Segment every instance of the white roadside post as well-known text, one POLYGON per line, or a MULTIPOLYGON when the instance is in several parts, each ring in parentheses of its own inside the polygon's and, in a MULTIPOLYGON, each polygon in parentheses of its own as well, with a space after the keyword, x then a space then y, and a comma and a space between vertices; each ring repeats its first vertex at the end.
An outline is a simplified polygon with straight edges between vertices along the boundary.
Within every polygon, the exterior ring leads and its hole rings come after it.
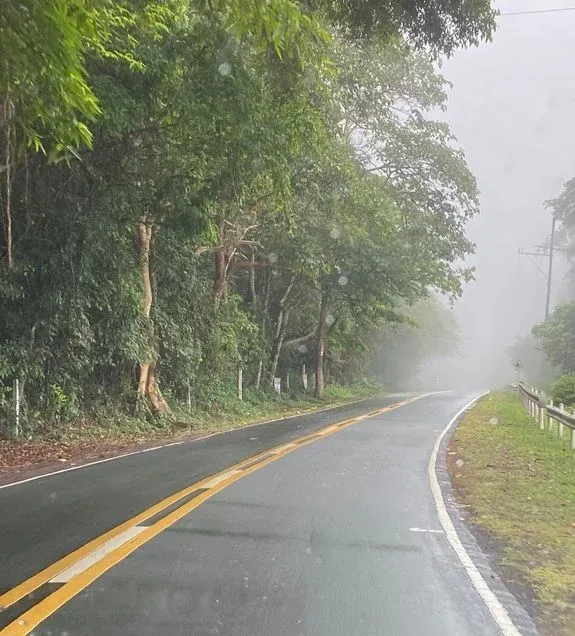
POLYGON ((21 401, 20 392, 20 386, 19 379, 15 379, 13 386, 14 410, 14 417, 15 427, 14 431, 15 433, 15 437, 19 437, 20 433, 20 405, 21 401))
POLYGON ((243 400, 243 368, 239 366, 238 370, 237 383, 237 396, 239 400, 243 400))
MULTIPOLYGON (((561 439, 563 436, 563 430, 564 426, 562 421, 559 421, 558 426, 558 435, 561 439)), ((564 403, 560 403, 560 410, 562 414, 565 413, 564 403)))
MULTIPOLYGON (((545 429, 545 419, 547 410, 545 405, 540 407, 539 416, 539 427, 542 431, 543 430, 545 429)), ((547 403, 545 399, 543 397, 543 404, 547 403)))

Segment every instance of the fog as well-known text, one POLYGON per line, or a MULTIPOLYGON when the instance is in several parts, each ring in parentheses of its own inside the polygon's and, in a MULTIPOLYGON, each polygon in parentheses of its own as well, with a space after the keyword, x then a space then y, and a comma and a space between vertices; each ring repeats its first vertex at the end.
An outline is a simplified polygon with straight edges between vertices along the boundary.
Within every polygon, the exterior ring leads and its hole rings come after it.
MULTIPOLYGON (((442 72, 452 84, 447 111, 443 116, 451 126, 478 181, 481 205, 480 215, 469 225, 469 236, 477 245, 476 253, 469 263, 476 267, 476 280, 466 286, 464 296, 454 307, 462 332, 460 357, 431 365, 424 374, 435 383, 447 386, 491 386, 511 381, 514 375, 506 349, 517 336, 526 334, 534 324, 544 319, 547 259, 519 256, 518 251, 550 240, 551 215, 543 206, 544 201, 558 195, 564 182, 575 175, 575 88, 573 73, 575 66, 575 11, 500 16, 493 42, 457 53, 442 66, 442 72)), ((494 3, 501 13, 569 7, 567 0, 507 0, 494 3)), ((561 297, 565 264, 557 257, 552 289, 552 305, 561 297)))

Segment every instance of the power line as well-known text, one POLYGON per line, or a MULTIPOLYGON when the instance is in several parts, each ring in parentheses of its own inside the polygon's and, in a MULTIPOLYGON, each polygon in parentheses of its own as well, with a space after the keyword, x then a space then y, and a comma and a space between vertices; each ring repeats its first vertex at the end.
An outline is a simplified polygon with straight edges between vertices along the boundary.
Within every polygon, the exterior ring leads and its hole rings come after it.
POLYGON ((575 11, 575 7, 566 7, 564 8, 556 8, 536 10, 532 10, 513 12, 509 12, 499 13, 498 16, 507 16, 526 15, 535 14, 554 13, 571 11, 575 11))

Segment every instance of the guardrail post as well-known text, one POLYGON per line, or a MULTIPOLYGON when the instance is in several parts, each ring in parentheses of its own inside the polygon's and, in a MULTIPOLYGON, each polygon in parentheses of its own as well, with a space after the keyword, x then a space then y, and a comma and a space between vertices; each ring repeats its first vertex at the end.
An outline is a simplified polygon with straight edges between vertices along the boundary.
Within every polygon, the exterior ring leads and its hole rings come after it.
MULTIPOLYGON (((561 439, 563 435, 563 428, 564 426, 562 421, 559 421, 558 426, 558 434, 561 439)), ((560 403, 560 409, 561 413, 565 413, 564 403, 560 403)))
POLYGON ((545 406, 540 406, 539 417, 539 428, 542 430, 546 429, 545 428, 545 422, 546 412, 547 410, 545 406))
MULTIPOLYGON (((570 431, 570 446, 571 450, 575 450, 575 428, 571 428, 570 431)), ((573 410, 573 414, 575 417, 575 410, 573 410)))

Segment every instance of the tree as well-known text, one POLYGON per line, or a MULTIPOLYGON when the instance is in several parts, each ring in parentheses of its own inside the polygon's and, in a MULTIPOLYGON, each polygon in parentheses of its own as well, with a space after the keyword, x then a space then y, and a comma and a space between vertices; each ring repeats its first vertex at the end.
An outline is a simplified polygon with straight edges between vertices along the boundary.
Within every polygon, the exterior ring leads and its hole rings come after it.
POLYGON ((554 199, 549 200, 545 202, 545 206, 559 223, 557 238, 558 242, 565 250, 565 252, 571 263, 567 276, 567 282, 569 294, 571 298, 575 298, 575 267, 573 261, 575 257, 575 177, 566 182, 560 195, 554 199))
POLYGON ((458 47, 478 44, 481 40, 489 40, 495 28, 496 11, 492 9, 490 0, 473 0, 463 3, 456 0, 391 0, 384 2, 377 0, 356 0, 352 2, 344 0, 309 0, 303 4, 325 13, 330 20, 353 37, 367 38, 374 37, 385 41, 399 34, 405 34, 407 41, 417 47, 427 48, 434 54, 449 54, 458 47))
MULTIPOLYGON (((465 220, 475 211, 475 185, 447 127, 429 119, 428 109, 442 107, 443 83, 424 53, 414 54, 398 33, 407 33, 409 4, 376 7, 377 20, 363 11, 371 3, 297 2, 296 0, 129 1, 25 0, 30 16, 14 14, 14 3, 0 9, 1 47, 8 46, 9 73, 0 77, 0 95, 8 100, 1 145, 9 151, 0 187, 3 206, 2 266, 0 266, 0 393, 9 391, 14 377, 23 383, 30 427, 35 417, 98 412, 104 402, 125 414, 135 410, 140 417, 178 411, 179 403, 214 405, 236 382, 239 367, 247 383, 271 385, 277 372, 286 388, 291 372, 315 371, 317 396, 322 394, 325 378, 346 378, 374 329, 399 319, 402 307, 426 296, 432 288, 456 296, 467 272, 457 264, 472 247, 462 232, 465 220), (18 45, 22 24, 30 18, 39 54, 35 57, 18 45), (54 75, 41 74, 54 57, 54 75), (385 10, 396 17, 385 26, 385 10), (28 90, 33 83, 43 94, 28 90)), ((449 23, 460 9, 442 9, 433 29, 428 23, 417 46, 437 51, 462 36, 461 44, 483 17, 471 17, 465 38, 449 23)))
POLYGON ((312 166, 303 163, 291 209, 285 223, 274 223, 272 230, 292 237, 293 245, 272 238, 273 250, 286 274, 279 279, 284 289, 279 296, 277 328, 271 367, 274 371, 285 343, 301 344, 313 342, 316 394, 322 394, 327 338, 335 333, 338 325, 346 323, 366 331, 383 316, 393 319, 399 302, 411 302, 426 296, 430 287, 456 297, 461 291, 461 282, 471 274, 457 262, 473 249, 464 232, 464 224, 477 210, 476 184, 446 125, 426 119, 428 109, 441 107, 445 99, 443 81, 428 61, 399 44, 383 49, 377 44, 361 47, 343 42, 339 44, 337 81, 331 83, 330 101, 324 115, 331 140, 319 149, 312 166), (309 303, 316 303, 316 324, 297 318, 297 309, 304 299, 305 315, 310 316, 309 303), (289 333, 287 319, 299 322, 299 333, 289 333))
POLYGON ((130 1, 102 0, 89 4, 81 0, 25 0, 17 3, 7 0, 0 9, 0 101, 0 145, 3 155, 0 165, 0 174, 4 174, 2 197, 4 236, 3 260, 11 270, 14 265, 13 244, 12 195, 13 175, 18 166, 27 161, 28 149, 46 154, 51 161, 77 152, 83 146, 92 146, 92 134, 88 126, 102 113, 97 98, 89 80, 85 61, 89 55, 103 61, 120 61, 138 70, 142 65, 135 52, 141 37, 158 37, 176 18, 176 2, 163 3, 145 0, 136 11, 130 1))
POLYGON ((575 302, 557 305, 548 321, 533 327, 532 332, 536 339, 540 341, 543 350, 550 363, 565 373, 575 373, 575 302))

